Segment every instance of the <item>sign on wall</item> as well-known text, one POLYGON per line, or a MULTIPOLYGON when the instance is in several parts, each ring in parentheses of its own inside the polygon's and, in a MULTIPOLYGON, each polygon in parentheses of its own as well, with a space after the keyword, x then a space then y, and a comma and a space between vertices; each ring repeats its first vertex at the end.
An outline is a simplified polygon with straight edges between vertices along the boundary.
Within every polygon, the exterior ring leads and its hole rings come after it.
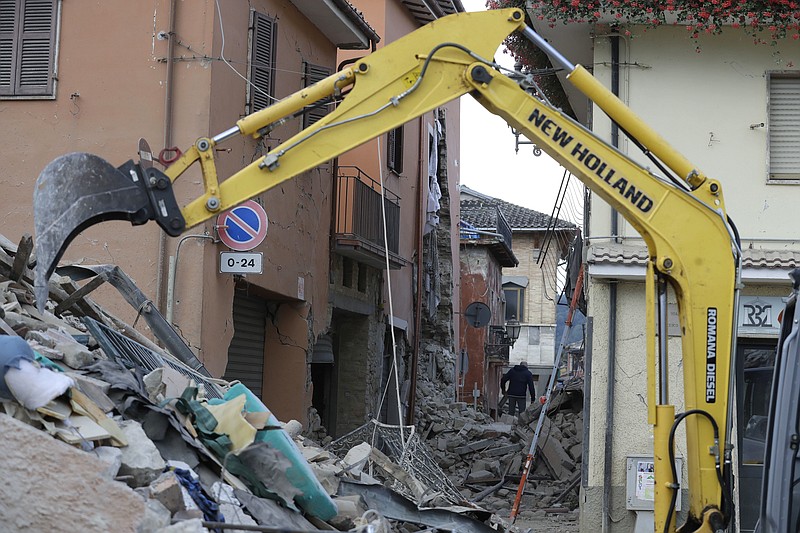
MULTIPOLYGON (((737 331, 739 335, 754 335, 769 336, 778 335, 780 331, 779 317, 785 306, 786 299, 782 297, 752 296, 741 296, 739 302, 737 331)), ((671 301, 668 306, 668 334, 672 337, 681 337, 681 332, 679 321, 677 304, 671 301)))
POLYGON ((268 219, 263 207, 253 200, 247 200, 241 204, 219 215, 217 221, 217 225, 220 240, 232 250, 244 252, 251 250, 262 243, 267 233, 268 219))
POLYGON ((786 299, 781 297, 749 296, 741 296, 739 306, 738 329, 739 334, 759 334, 778 335, 780 328, 779 317, 785 306, 786 299))

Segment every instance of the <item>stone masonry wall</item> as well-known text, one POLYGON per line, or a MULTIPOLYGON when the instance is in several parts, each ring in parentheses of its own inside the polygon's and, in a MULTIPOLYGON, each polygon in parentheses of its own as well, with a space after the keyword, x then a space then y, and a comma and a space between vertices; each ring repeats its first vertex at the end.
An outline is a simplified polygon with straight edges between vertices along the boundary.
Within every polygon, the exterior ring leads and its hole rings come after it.
POLYGON ((451 219, 451 209, 452 195, 449 187, 446 161, 448 156, 446 139, 447 135, 444 109, 438 109, 437 118, 441 127, 441 133, 438 146, 439 153, 438 182, 442 195, 440 200, 439 225, 424 237, 424 251, 435 248, 436 264, 433 272, 437 276, 440 302, 435 310, 425 309, 422 315, 422 322, 418 374, 418 379, 430 379, 449 398, 455 398, 455 361, 453 297, 453 258, 451 244, 451 228, 458 222, 451 219))

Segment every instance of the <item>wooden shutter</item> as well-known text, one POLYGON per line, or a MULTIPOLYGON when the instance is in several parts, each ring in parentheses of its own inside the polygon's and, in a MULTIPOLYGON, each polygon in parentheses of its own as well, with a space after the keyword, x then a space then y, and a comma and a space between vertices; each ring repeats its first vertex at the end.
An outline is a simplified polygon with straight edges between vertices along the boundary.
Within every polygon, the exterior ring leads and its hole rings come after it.
POLYGON ((56 0, 0 0, 0 95, 49 96, 53 95, 56 21, 56 0))
POLYGON ((17 7, 15 0, 0 0, 0 95, 9 95, 13 94, 14 51, 15 35, 16 35, 17 7))
MULTIPOLYGON (((326 67, 303 62, 304 80, 304 87, 308 87, 326 78, 332 73, 332 69, 326 67)), ((317 107, 308 108, 304 111, 303 118, 303 129, 315 123, 330 111, 330 106, 324 104, 317 107)))
POLYGON ((387 133, 387 167, 398 174, 401 174, 403 170, 403 126, 398 127, 398 128, 391 130, 387 133))
POLYGON ((784 75, 772 74, 770 78, 769 101, 769 171, 770 179, 785 179, 800 180, 800 76, 794 75, 784 75))
POLYGON ((257 12, 253 12, 253 25, 250 62, 249 113, 257 111, 271 105, 274 95, 277 23, 274 19, 257 12))

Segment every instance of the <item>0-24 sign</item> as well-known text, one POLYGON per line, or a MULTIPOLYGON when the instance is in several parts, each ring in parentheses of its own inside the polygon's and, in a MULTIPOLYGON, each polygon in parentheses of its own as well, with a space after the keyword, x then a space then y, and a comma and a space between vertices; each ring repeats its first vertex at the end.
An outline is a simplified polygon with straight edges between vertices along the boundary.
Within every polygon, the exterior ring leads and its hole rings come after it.
POLYGON ((263 254, 260 252, 220 252, 220 273, 245 274, 259 274, 263 273, 263 254))

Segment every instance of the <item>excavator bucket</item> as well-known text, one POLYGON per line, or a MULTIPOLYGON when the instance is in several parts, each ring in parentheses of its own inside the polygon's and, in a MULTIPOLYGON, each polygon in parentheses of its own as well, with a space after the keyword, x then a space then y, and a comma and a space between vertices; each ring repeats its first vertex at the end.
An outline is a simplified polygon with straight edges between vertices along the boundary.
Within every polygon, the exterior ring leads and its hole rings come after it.
POLYGON ((184 230, 185 224, 174 196, 169 178, 157 169, 144 167, 131 161, 117 168, 98 156, 85 153, 72 153, 57 158, 45 167, 36 183, 33 199, 36 261, 35 272, 35 287, 37 306, 42 310, 48 297, 48 281, 69 244, 80 232, 94 224, 108 220, 128 220, 134 225, 143 224, 149 220, 156 220, 169 235, 177 236, 184 230))

